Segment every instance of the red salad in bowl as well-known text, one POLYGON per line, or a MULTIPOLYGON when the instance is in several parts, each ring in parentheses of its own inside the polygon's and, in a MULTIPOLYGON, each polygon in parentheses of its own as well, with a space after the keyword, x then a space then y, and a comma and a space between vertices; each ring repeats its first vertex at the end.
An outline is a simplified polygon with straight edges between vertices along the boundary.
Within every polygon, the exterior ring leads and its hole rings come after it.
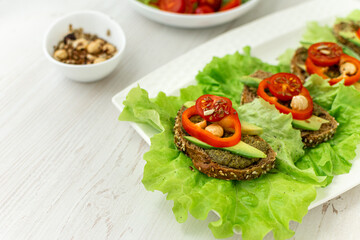
POLYGON ((206 14, 225 11, 239 6, 243 3, 250 0, 138 0, 148 5, 159 9, 164 11, 177 13, 190 14, 206 14))

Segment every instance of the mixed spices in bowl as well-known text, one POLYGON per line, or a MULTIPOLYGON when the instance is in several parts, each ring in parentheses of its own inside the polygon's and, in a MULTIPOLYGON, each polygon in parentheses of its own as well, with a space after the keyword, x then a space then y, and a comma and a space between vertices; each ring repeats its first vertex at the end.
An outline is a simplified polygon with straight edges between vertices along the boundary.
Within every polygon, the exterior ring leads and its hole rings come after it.
MULTIPOLYGON (((53 57, 57 60, 64 63, 71 64, 81 65, 88 64, 94 64, 102 62, 107 60, 114 56, 117 51, 116 47, 110 43, 94 34, 84 33, 82 28, 74 29, 70 23, 69 28, 69 33, 59 42, 57 46, 54 46, 54 52, 53 57)), ((110 31, 108 30, 106 35, 110 35, 110 31)))

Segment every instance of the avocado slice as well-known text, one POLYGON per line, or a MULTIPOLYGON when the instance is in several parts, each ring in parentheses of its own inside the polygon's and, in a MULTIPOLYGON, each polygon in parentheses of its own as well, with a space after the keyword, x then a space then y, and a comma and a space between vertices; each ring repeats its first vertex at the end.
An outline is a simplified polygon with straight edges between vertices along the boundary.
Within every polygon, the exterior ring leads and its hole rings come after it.
POLYGON ((241 132, 242 134, 253 135, 259 135, 263 133, 263 129, 262 128, 255 125, 242 120, 240 120, 241 124, 241 132))
POLYGON ((328 123, 329 121, 325 119, 312 115, 309 119, 303 120, 299 120, 293 119, 292 123, 293 127, 306 130, 311 130, 315 131, 320 129, 320 128, 323 123, 328 123))
POLYGON ((357 37, 356 32, 350 31, 340 31, 339 34, 340 36, 357 45, 358 46, 360 46, 360 39, 357 37))
POLYGON ((242 141, 235 145, 230 147, 218 148, 212 146, 194 137, 190 136, 184 136, 185 139, 198 146, 205 149, 218 149, 228 151, 234 154, 249 158, 266 158, 267 156, 265 153, 256 148, 249 145, 242 141))

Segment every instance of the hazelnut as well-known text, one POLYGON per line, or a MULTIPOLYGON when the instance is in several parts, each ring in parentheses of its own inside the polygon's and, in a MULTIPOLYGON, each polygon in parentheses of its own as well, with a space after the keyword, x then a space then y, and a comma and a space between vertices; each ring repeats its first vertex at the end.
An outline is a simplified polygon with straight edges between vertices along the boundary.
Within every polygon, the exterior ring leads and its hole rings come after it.
POLYGON ((102 48, 102 50, 108 54, 114 54, 116 52, 116 48, 111 44, 110 43, 106 43, 102 48))
POLYGON ((65 47, 65 44, 62 42, 60 44, 59 42, 59 47, 57 48, 62 49, 65 47))
POLYGON ((292 109, 297 110, 305 110, 308 106, 308 102, 307 98, 302 95, 298 95, 293 97, 291 102, 290 105, 292 109))
POLYGON ((93 63, 95 64, 98 63, 103 62, 107 59, 103 58, 99 57, 100 58, 96 58, 93 63))
POLYGON ((87 53, 86 58, 90 61, 94 61, 96 58, 94 55, 88 54, 87 53))
POLYGON ((102 39, 98 38, 94 40, 96 42, 101 45, 104 45, 105 43, 106 42, 102 39))
POLYGON ((356 66, 353 63, 347 62, 340 64, 340 71, 343 76, 346 75, 353 75, 355 74, 357 70, 356 66))
POLYGON ((54 58, 59 61, 66 59, 68 56, 67 51, 63 49, 59 49, 61 50, 56 50, 54 54, 54 58))
POLYGON ((96 54, 100 52, 101 50, 102 45, 101 44, 99 41, 92 41, 92 43, 91 41, 87 47, 87 51, 92 54, 96 54))
POLYGON ((83 38, 78 38, 80 39, 76 39, 72 44, 73 48, 75 48, 77 50, 81 50, 87 48, 88 44, 88 41, 87 40, 83 38))
POLYGON ((224 132, 223 128, 219 125, 215 123, 213 124, 211 124, 206 127, 205 130, 209 132, 218 137, 222 137, 224 133, 224 132))

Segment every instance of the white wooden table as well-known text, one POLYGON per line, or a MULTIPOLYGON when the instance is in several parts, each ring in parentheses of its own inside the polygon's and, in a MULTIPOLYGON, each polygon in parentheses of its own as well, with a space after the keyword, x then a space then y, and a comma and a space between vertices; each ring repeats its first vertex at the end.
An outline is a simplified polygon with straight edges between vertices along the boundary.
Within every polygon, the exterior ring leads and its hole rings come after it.
MULTIPOLYGON (((296 5, 305 1, 291 0, 262 0, 257 9, 235 21, 218 27, 199 30, 187 30, 168 27, 150 21, 134 12, 124 0, 96 1, 92 0, 66 1, 4 1, 0 2, 1 57, 0 62, 0 239, 214 239, 206 225, 217 218, 211 213, 206 221, 199 221, 190 216, 186 223, 178 224, 171 211, 172 202, 165 200, 165 196, 158 192, 147 192, 141 182, 145 162, 141 156, 150 148, 127 123, 117 122, 118 112, 111 102, 111 97, 130 84, 164 64, 212 38, 222 33, 270 13, 296 5), (99 82, 91 84, 75 83, 63 77, 46 59, 42 51, 43 36, 50 23, 66 13, 82 9, 99 10, 115 18, 124 29, 128 42, 127 48, 120 64, 110 76, 99 82)), ((296 232, 294 239, 358 239, 360 235, 360 185, 335 199, 310 211, 304 218, 302 224, 290 223, 296 232)), ((270 233, 265 239, 273 239, 270 233)))

